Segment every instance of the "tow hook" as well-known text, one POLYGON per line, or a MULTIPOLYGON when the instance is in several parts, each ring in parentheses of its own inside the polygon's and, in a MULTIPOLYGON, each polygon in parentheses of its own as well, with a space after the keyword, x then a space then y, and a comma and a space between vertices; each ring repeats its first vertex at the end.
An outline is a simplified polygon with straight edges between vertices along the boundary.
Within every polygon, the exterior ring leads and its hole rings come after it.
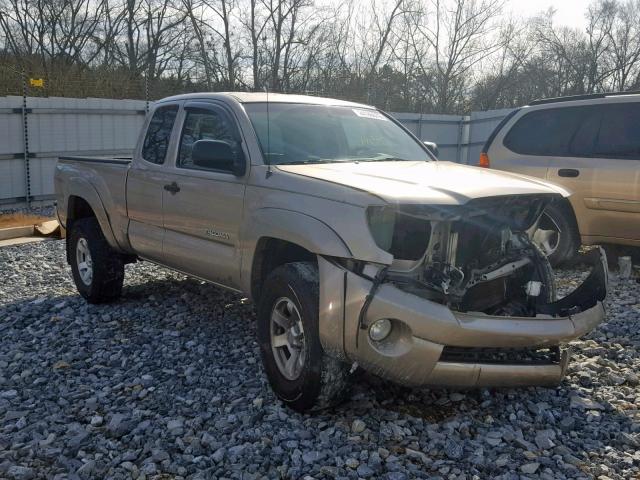
MULTIPOLYGON (((379 287, 385 279, 388 269, 388 267, 383 267, 376 275, 373 279, 371 288, 365 300, 359 314, 358 321, 359 328, 365 330, 368 328, 365 321, 366 314, 373 299, 379 287)), ((359 335, 356 335, 356 348, 358 348, 358 343, 359 335)))

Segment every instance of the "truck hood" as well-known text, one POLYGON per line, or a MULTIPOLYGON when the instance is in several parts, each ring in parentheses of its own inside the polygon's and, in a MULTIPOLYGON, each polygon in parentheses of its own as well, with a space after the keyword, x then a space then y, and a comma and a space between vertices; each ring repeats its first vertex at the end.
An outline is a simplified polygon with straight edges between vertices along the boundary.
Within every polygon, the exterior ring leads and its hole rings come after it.
POLYGON ((391 203, 464 204, 475 198, 509 195, 558 194, 569 196, 568 192, 559 186, 534 178, 516 174, 463 165, 442 161, 407 161, 367 162, 360 162, 290 165, 277 165, 278 170, 343 185, 367 192, 391 203))

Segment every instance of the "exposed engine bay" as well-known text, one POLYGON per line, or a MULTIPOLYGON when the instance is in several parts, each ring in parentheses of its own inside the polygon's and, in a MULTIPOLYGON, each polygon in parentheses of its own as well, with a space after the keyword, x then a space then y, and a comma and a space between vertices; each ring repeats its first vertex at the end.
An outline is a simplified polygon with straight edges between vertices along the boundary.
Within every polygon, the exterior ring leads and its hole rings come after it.
MULTIPOLYGON (((383 244, 395 259, 385 272, 384 281, 391 282, 404 291, 445 305, 454 310, 464 312, 482 312, 490 315, 530 317, 543 313, 551 315, 563 315, 592 306, 606 295, 597 285, 606 283, 593 280, 584 283, 595 287, 587 291, 581 288, 574 302, 564 299, 562 305, 555 306, 555 288, 552 270, 546 258, 530 239, 544 209, 555 196, 523 196, 494 197, 474 200, 462 206, 400 206, 391 214, 387 211, 372 213, 379 218, 369 218, 372 231, 379 245, 383 244)), ((596 276, 606 275, 601 268, 597 269, 596 276)))

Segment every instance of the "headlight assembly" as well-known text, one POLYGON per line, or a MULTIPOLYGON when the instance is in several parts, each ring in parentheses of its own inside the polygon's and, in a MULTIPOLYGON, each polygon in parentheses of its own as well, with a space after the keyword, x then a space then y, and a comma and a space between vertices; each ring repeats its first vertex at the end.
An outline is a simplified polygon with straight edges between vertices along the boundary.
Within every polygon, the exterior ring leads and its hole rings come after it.
POLYGON ((392 254, 396 259, 407 260, 417 260, 421 258, 427 247, 431 233, 431 222, 423 217, 406 213, 393 206, 370 206, 367 210, 367 218, 369 229, 374 240, 378 247, 392 254))
POLYGON ((392 244, 396 219, 396 212, 394 208, 387 206, 372 206, 367 208, 367 220, 370 232, 377 246, 383 250, 387 251, 391 248, 392 244))

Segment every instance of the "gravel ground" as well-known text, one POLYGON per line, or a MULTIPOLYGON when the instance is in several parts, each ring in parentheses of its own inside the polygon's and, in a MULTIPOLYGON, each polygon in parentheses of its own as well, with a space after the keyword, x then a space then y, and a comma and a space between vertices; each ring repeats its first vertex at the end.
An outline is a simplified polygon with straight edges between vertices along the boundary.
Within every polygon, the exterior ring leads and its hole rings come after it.
POLYGON ((6 214, 19 213, 55 217, 55 207, 52 205, 45 205, 41 206, 28 208, 26 207, 16 207, 14 208, 0 207, 0 215, 6 214))
MULTIPOLYGON (((465 391, 404 389, 365 375, 357 380, 349 403, 315 416, 298 415, 282 407, 269 390, 260 363, 252 310, 237 296, 146 263, 128 265, 123 299, 112 305, 89 306, 77 295, 65 260, 62 240, 0 248, 0 478, 140 478, 174 479, 185 478, 379 478, 396 479, 419 478, 468 479, 576 478, 627 479, 640 476, 639 356, 640 286, 635 280, 612 281, 607 322, 585 340, 575 344, 576 353, 568 378, 556 389, 539 388, 465 391)), ((585 275, 577 269, 557 273, 565 291, 585 275)))

